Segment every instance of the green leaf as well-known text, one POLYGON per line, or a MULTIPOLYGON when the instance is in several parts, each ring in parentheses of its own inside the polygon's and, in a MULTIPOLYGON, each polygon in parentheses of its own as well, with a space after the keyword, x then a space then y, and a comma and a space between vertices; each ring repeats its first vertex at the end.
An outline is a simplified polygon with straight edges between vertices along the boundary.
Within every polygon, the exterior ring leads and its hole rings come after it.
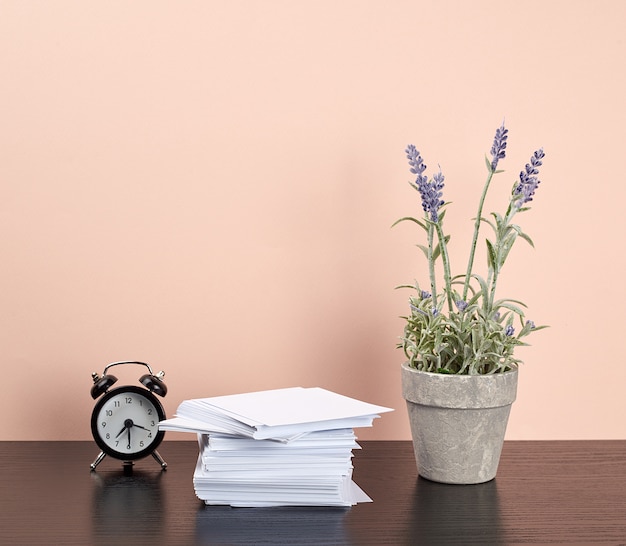
POLYGON ((495 218, 496 222, 497 230, 498 232, 500 230, 502 225, 503 225, 503 220, 502 216, 495 212, 492 212, 491 215, 495 218))
POLYGON ((429 248, 423 245, 417 244, 416 247, 420 248, 424 253, 426 257, 427 259, 429 255, 429 248))
POLYGON ((503 266, 512 248, 517 237, 517 233, 514 231, 504 239, 500 247, 500 253, 499 257, 500 261, 500 266, 503 266))
POLYGON ((497 232, 497 229, 494 223, 489 220, 488 218, 482 217, 480 219, 481 222, 484 222, 488 224, 494 231, 495 232, 497 232))
POLYGON ((494 270, 497 269, 496 266, 496 252, 494 248, 492 243, 487 238, 486 240, 488 255, 488 267, 494 270))
POLYGON ((470 290, 472 291, 472 297, 467 301, 468 305, 468 310, 474 305, 478 302, 481 292, 475 293, 473 289, 474 288, 470 286, 470 290))
POLYGON ((520 232, 519 235, 522 239, 526 241, 532 248, 534 248, 534 244, 532 240, 529 236, 522 232, 520 232))
POLYGON ((488 288, 486 280, 484 278, 477 274, 472 274, 472 277, 476 279, 478 282, 480 286, 481 290, 484 295, 488 294, 488 288))
POLYGON ((512 299, 508 298, 504 299, 497 300, 494 304, 494 307, 502 306, 503 304, 508 303, 513 303, 519 305, 523 307, 527 307, 524 303, 519 300, 512 299))
POLYGON ((521 227, 515 224, 511 224, 511 228, 515 230, 520 237, 530 244, 530 246, 534 248, 534 244, 530 237, 527 235, 522 231, 521 227))
POLYGON ((505 308, 510 310, 520 316, 524 316, 524 313, 522 309, 511 303, 502 303, 499 305, 494 305, 495 310, 496 309, 501 308, 505 308))
POLYGON ((394 222, 391 227, 393 228, 394 227, 398 224, 405 221, 409 221, 415 223, 421 227, 425 230, 428 231, 428 229, 425 224, 413 217, 403 217, 394 222))

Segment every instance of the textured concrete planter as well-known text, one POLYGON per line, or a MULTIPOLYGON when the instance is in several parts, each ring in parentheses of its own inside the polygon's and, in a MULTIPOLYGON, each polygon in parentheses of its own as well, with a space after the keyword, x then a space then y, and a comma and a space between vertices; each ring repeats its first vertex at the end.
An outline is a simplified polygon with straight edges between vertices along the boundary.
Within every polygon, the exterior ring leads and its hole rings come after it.
POLYGON ((482 483, 493 479, 496 474, 511 406, 516 397, 518 370, 493 375, 447 375, 418 371, 403 363, 402 368, 402 387, 408 410, 418 471, 421 476, 433 481, 456 484, 467 484, 482 483))

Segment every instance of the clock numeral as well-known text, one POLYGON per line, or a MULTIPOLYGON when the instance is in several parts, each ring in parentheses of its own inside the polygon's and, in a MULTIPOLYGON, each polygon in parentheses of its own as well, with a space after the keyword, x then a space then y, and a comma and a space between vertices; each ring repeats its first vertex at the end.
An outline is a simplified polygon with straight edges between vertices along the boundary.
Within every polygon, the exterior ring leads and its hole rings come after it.
POLYGON ((131 398, 133 397, 125 397, 125 400, 126 404, 132 404, 133 399, 131 398))
POLYGON ((140 447, 144 447, 144 443, 143 441, 139 441, 141 442, 139 443, 140 447))
POLYGON ((148 434, 148 438, 152 438, 152 432, 149 432, 148 434))
POLYGON ((148 412, 147 410, 148 415, 152 415, 152 408, 148 408, 148 412))
POLYGON ((105 422, 104 420, 101 424, 102 427, 105 428, 107 424, 106 420, 105 422))
POLYGON ((110 433, 108 433, 105 435, 106 439, 110 439, 110 433))
POLYGON ((112 416, 113 412, 112 410, 106 410, 106 416, 110 416, 108 417, 112 416))
POLYGON ((119 400, 115 400, 114 403, 114 407, 120 407, 120 402, 119 400))

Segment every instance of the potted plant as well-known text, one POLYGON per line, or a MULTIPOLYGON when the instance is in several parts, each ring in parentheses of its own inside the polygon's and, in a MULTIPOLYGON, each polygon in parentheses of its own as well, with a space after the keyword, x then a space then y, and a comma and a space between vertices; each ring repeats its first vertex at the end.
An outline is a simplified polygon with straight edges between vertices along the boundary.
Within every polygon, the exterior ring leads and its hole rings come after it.
POLYGON ((516 397, 519 360, 514 355, 515 348, 527 344, 522 339, 541 328, 525 318, 525 305, 518 300, 497 298, 496 288, 503 266, 515 242, 520 238, 533 245, 532 241, 513 220, 527 209, 539 184, 538 173, 544 157, 543 149, 535 151, 513 185, 505 213, 483 214, 483 206, 493 177, 500 172, 497 165, 506 155, 508 132, 503 123, 496 131, 489 158, 485 156, 488 174, 480 196, 466 272, 453 275, 448 252, 449 235, 443 230, 447 204, 443 199, 444 176, 440 170, 429 179, 423 159, 415 146, 409 145, 406 150, 410 171, 416 178, 410 184, 420 193, 423 217, 404 217, 394 223, 411 222, 425 232, 426 244, 418 246, 426 256, 430 285, 402 285, 415 290, 409 298, 410 314, 404 318, 404 333, 399 344, 407 359, 402 365, 402 387, 408 410, 418 471, 422 477, 438 482, 462 484, 481 483, 493 479, 496 474, 511 406, 516 397), (474 272, 474 259, 481 227, 489 228, 492 234, 486 240, 487 261, 486 276, 474 272))

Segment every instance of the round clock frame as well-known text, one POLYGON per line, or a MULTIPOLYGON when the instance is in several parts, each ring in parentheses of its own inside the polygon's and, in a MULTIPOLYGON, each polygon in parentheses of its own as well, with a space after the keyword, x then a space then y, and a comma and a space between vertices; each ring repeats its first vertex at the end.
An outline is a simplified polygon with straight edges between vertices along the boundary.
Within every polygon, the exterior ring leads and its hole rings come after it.
POLYGON ((124 470, 130 470, 135 460, 152 455, 164 471, 167 465, 156 450, 163 440, 165 432, 158 429, 158 423, 166 418, 163 407, 155 395, 165 396, 167 389, 162 380, 164 372, 154 375, 148 363, 134 361, 123 361, 110 364, 105 368, 102 377, 94 372, 92 376, 94 384, 91 393, 94 399, 100 397, 92 411, 91 422, 92 435, 101 452, 91 466, 92 471, 108 455, 124 462, 124 470), (146 388, 130 385, 109 389, 117 380, 115 376, 106 373, 109 368, 121 364, 139 364, 147 367, 150 372, 139 379, 146 388))
POLYGON ((107 392, 98 402, 94 408, 91 420, 91 428, 94 439, 99 447, 108 455, 121 460, 134 460, 142 458, 148 455, 158 447, 164 436, 164 431, 158 431, 158 422, 165 419, 165 413, 162 406, 155 396, 147 390, 136 386, 123 386, 107 392))

